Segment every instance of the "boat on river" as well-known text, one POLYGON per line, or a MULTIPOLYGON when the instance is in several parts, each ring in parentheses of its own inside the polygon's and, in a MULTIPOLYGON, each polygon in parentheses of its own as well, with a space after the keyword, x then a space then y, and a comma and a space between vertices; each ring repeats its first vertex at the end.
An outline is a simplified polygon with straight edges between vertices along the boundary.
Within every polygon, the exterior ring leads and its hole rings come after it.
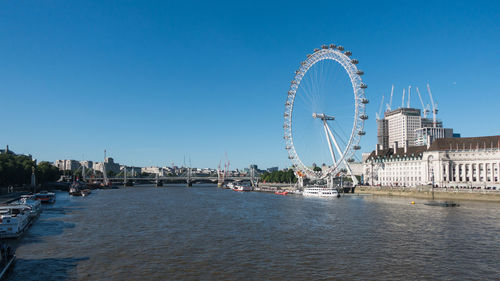
POLYGON ((56 195, 52 192, 42 191, 40 193, 36 193, 34 196, 35 200, 37 200, 41 202, 43 205, 43 203, 47 204, 51 204, 55 203, 56 199, 56 195))
POLYGON ((253 189, 253 187, 249 184, 244 183, 240 182, 234 182, 232 190, 234 191, 238 191, 243 192, 252 191, 253 189))
POLYGON ((20 199, 16 201, 12 202, 12 205, 18 204, 19 205, 25 205, 30 207, 29 216, 30 214, 31 219, 37 218, 41 213, 42 211, 41 203, 40 201, 36 199, 35 195, 22 195, 20 199))
POLYGON ((288 191, 276 191, 275 194, 280 195, 287 195, 288 193, 288 191))
POLYGON ((0 205, 0 238, 17 238, 23 234, 26 230, 30 224, 33 218, 31 215, 31 207, 27 205, 9 204, 11 205, 0 205))
POLYGON ((86 196, 90 194, 91 192, 91 190, 87 188, 85 183, 77 181, 71 185, 69 190, 69 194, 73 196, 86 196))
POLYGON ((303 193, 302 191, 303 196, 320 197, 324 197, 335 198, 340 197, 340 195, 337 189, 324 187, 318 186, 310 186, 312 187, 308 187, 304 188, 303 193))
POLYGON ((5 244, 1 244, 0 247, 0 280, 2 280, 6 275, 9 269, 10 269, 14 262, 16 257, 15 254, 15 250, 9 246, 5 244))

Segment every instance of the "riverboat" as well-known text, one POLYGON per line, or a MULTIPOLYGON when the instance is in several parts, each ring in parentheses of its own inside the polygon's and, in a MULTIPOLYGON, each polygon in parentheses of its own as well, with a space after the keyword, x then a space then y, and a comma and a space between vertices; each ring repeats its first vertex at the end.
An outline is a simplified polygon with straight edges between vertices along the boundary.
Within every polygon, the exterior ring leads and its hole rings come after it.
POLYGON ((324 187, 318 186, 314 186, 310 187, 304 188, 303 193, 302 191, 303 196, 322 197, 326 197, 335 198, 340 197, 338 190, 331 188, 324 187))
POLYGON ((288 193, 288 191, 276 191, 275 194, 280 195, 287 195, 288 193))
POLYGON ((236 183, 235 182, 232 189, 233 191, 237 191, 244 192, 251 191, 253 190, 252 186, 248 184, 244 184, 240 182, 236 183))
POLYGON ((39 201, 43 204, 51 204, 55 203, 56 199, 56 195, 52 192, 42 191, 40 193, 36 193, 34 196, 35 199, 39 201))
POLYGON ((0 206, 0 238, 17 238, 23 234, 28 227, 31 222, 32 218, 30 214, 31 210, 30 206, 24 205, 18 205, 15 204, 11 205, 4 205, 0 206))
POLYGON ((11 267, 13 264, 16 258, 15 254, 15 250, 9 246, 5 245, 6 244, 1 244, 0 247, 0 280, 2 280, 6 275, 8 271, 11 267))
POLYGON ((32 219, 37 217, 41 214, 42 210, 41 203, 40 201, 36 199, 35 195, 22 195, 20 199, 16 201, 12 202, 12 204, 25 205, 30 207, 30 209, 29 214, 32 219))
POLYGON ((91 190, 89 189, 82 189, 84 190, 80 190, 81 196, 86 196, 90 194, 91 192, 91 190))
POLYGON ((87 190, 91 191, 88 189, 86 189, 86 187, 85 183, 77 181, 76 181, 72 183, 69 190, 69 194, 72 196, 84 196, 88 194, 82 193, 82 190, 87 190))

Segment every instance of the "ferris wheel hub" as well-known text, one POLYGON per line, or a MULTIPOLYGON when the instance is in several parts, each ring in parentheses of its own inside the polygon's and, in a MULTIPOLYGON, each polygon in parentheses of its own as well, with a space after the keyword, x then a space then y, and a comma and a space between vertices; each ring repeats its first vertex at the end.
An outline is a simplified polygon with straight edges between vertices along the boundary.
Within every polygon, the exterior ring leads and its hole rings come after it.
POLYGON ((329 120, 335 120, 335 117, 334 116, 330 116, 323 113, 313 113, 312 116, 314 119, 320 119, 324 121, 329 120))

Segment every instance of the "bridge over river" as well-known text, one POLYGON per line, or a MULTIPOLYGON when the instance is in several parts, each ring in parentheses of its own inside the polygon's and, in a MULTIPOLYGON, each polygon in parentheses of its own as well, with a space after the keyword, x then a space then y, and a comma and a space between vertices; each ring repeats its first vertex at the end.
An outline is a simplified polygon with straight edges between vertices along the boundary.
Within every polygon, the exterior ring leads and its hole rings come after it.
MULTIPOLYGON (((161 185, 165 183, 185 183, 189 186, 195 183, 217 183, 220 179, 216 176, 160 176, 156 177, 107 177, 107 181, 114 183, 124 183, 124 184, 133 182, 138 183, 154 183, 157 185, 161 185)), ((253 177, 247 176, 226 176, 224 180, 227 181, 251 181, 253 177)), ((100 176, 96 178, 92 178, 93 181, 99 181, 103 182, 106 180, 100 176)))

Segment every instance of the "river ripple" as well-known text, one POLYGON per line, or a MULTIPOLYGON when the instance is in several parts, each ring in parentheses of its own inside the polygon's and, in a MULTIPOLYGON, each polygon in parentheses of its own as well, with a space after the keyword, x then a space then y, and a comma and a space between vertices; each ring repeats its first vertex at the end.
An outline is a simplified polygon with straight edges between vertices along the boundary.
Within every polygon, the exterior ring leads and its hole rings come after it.
POLYGON ((171 186, 162 188, 136 187, 115 190, 98 190, 87 197, 69 197, 66 193, 58 192, 55 206, 46 206, 44 212, 24 237, 16 242, 18 259, 8 280, 116 280, 215 279, 219 280, 260 279, 280 280, 287 279, 387 280, 449 280, 453 279, 492 280, 500 276, 500 204, 488 203, 462 202, 459 208, 445 208, 425 205, 425 200, 417 200, 417 205, 408 204, 412 199, 353 195, 331 200, 259 193, 239 193, 210 186, 196 186, 192 188, 171 186))

